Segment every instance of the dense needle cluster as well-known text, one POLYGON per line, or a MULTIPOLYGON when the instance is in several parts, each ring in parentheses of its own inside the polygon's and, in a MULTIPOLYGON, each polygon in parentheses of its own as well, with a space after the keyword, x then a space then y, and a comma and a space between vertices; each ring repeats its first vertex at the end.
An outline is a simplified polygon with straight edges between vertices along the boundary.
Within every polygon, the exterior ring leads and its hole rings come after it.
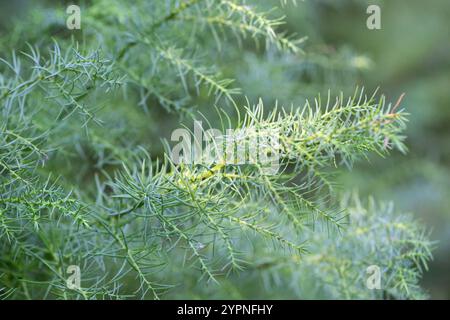
POLYGON ((342 166, 351 167, 356 160, 376 153, 384 155, 393 148, 405 152, 403 132, 406 115, 399 106, 387 103, 385 97, 358 89, 347 97, 318 96, 303 104, 294 103, 288 108, 244 100, 246 94, 233 85, 237 71, 207 57, 208 50, 233 59, 250 50, 293 58, 303 53, 299 46, 305 40, 286 35, 282 30, 283 17, 276 16, 276 10, 261 10, 240 0, 138 1, 132 9, 120 1, 95 1, 82 8, 83 27, 75 36, 66 33, 64 19, 54 8, 36 7, 31 20, 11 29, 8 42, 0 42, 0 253, 0 298, 114 299, 119 298, 208 297, 389 298, 418 298, 424 295, 417 283, 431 255, 431 244, 420 226, 407 215, 396 214, 390 205, 369 202, 367 207, 355 196, 348 200, 334 187, 333 173, 342 166), (164 119, 171 119, 169 126, 177 129, 179 120, 188 122, 197 117, 197 110, 204 119, 225 129, 269 128, 280 133, 280 171, 267 175, 257 164, 243 165, 216 163, 209 166, 198 164, 174 164, 167 148, 157 140, 168 136, 151 129, 164 119), (377 265, 383 270, 383 290, 369 291, 365 285, 365 272, 368 265, 377 265), (74 265, 81 269, 81 287, 67 288, 68 267, 74 265))

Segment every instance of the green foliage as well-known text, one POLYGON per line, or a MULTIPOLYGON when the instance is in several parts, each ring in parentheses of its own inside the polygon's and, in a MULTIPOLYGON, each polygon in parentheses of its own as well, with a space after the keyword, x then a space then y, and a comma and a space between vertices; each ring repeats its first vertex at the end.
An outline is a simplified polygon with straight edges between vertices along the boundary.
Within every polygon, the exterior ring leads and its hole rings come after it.
MULTIPOLYGON (((282 29, 284 19, 276 10, 262 11, 241 1, 138 1, 131 10, 120 1, 95 1, 82 8, 82 31, 71 36, 54 10, 38 6, 30 8, 35 20, 11 27, 9 41, 17 50, 8 59, 5 41, 0 44, 2 59, 0 82, 1 119, 0 128, 0 298, 40 298, 91 299, 193 297, 352 298, 419 298, 425 296, 417 283, 429 259, 431 246, 422 227, 405 215, 396 215, 389 206, 376 206, 371 202, 366 210, 357 199, 339 204, 340 195, 333 182, 333 172, 341 165, 351 167, 357 159, 366 158, 370 152, 384 155, 394 148, 404 152, 405 113, 399 107, 400 99, 394 106, 375 94, 369 97, 360 89, 345 99, 343 93, 332 99, 330 90, 325 100, 321 94, 300 107, 297 101, 288 109, 271 104, 277 97, 268 92, 263 98, 268 100, 265 111, 261 99, 254 107, 234 84, 234 77, 243 83, 255 78, 249 73, 246 78, 232 62, 244 54, 258 61, 270 55, 275 69, 283 56, 293 65, 305 55, 299 47, 305 40, 290 36, 282 29), (269 175, 257 164, 243 165, 216 163, 209 165, 176 164, 155 140, 164 137, 169 130, 195 119, 195 111, 200 111, 209 124, 257 133, 262 129, 279 133, 280 171, 269 175), (365 285, 365 269, 374 263, 383 270, 383 291, 370 291, 365 285), (79 266, 82 272, 81 288, 67 288, 68 268, 71 264, 79 266), (54 25, 42 24, 39 12, 49 12, 54 25), (49 38, 38 41, 43 34, 49 38)), ((361 65, 345 55, 343 61, 311 51, 306 62, 309 68, 328 75, 335 66, 350 73, 361 65)), ((327 84, 320 75, 310 81, 309 89, 321 92, 327 84)), ((297 95, 294 88, 288 95, 297 95)))
MULTIPOLYGON (((223 289, 218 291, 212 286, 205 288, 203 284, 185 282, 176 290, 169 293, 170 298, 181 298, 192 293, 196 298, 237 299, 265 298, 280 299, 298 298, 305 299, 402 299, 409 298, 420 299, 425 297, 418 283, 422 271, 427 268, 427 261, 432 257, 429 248, 434 245, 428 240, 424 229, 409 215, 395 213, 392 203, 375 203, 373 199, 362 203, 356 194, 346 194, 339 205, 348 213, 347 220, 348 224, 340 237, 330 237, 327 233, 310 230, 305 230, 309 245, 310 254, 301 255, 269 248, 260 240, 251 236, 239 244, 247 249, 248 259, 254 262, 239 275, 228 276, 222 282, 223 289), (387 290, 366 290, 366 280, 370 274, 365 272, 370 265, 377 265, 384 275, 381 286, 387 290)), ((188 271, 174 267, 173 274, 180 275, 174 278, 180 282, 183 277, 191 278, 192 274, 188 271)), ((271 219, 279 219, 275 215, 271 219)))

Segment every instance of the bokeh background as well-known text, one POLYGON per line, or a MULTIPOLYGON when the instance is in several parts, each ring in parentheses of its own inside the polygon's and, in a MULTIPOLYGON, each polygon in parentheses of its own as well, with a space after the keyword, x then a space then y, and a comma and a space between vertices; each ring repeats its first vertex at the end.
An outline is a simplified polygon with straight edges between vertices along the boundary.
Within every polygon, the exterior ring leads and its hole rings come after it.
MULTIPOLYGON (((393 200, 399 210, 412 212, 432 230, 432 238, 438 242, 434 254, 434 258, 423 280, 423 285, 435 299, 450 299, 450 293, 450 27, 450 2, 435 0, 425 2, 413 0, 397 0, 391 1, 320 1, 314 4, 299 4, 299 12, 303 6, 311 8, 314 15, 308 15, 311 42, 322 42, 332 50, 349 48, 371 61, 358 76, 357 83, 371 89, 378 87, 393 101, 403 93, 407 93, 402 104, 410 115, 407 133, 407 144, 409 151, 405 156, 395 152, 388 161, 374 157, 370 163, 360 163, 350 172, 345 172, 340 176, 343 189, 356 188, 363 195, 373 195, 378 199, 393 200), (366 15, 365 10, 368 4, 380 4, 382 30, 368 30, 365 26, 366 15)), ((303 20, 303 14, 287 10, 290 26, 294 27, 297 21, 303 20)))
POLYGON ((321 91, 326 94, 326 90, 352 92, 356 86, 363 87, 369 92, 378 89, 387 95, 388 100, 395 102, 401 94, 405 93, 402 105, 409 114, 406 144, 409 150, 405 156, 395 151, 388 160, 374 156, 367 162, 360 162, 350 171, 341 171, 339 177, 341 190, 357 190, 361 196, 371 195, 380 200, 393 201, 399 211, 411 212, 432 230, 431 238, 437 242, 433 260, 424 276, 422 283, 433 299, 450 299, 450 22, 450 2, 443 0, 420 1, 414 0, 376 1, 350 0, 321 0, 317 1, 297 1, 297 6, 287 5, 283 10, 288 22, 287 31, 308 36, 304 47, 305 53, 304 60, 298 62, 286 61, 282 67, 278 64, 261 73, 261 65, 269 62, 271 57, 258 64, 253 56, 247 57, 246 65, 253 70, 240 77, 245 94, 252 93, 256 96, 267 96, 267 92, 276 91, 285 104, 301 99, 302 95, 310 97, 321 91), (381 30, 369 30, 366 26, 367 15, 366 10, 371 3, 381 7, 381 30), (309 58, 308 53, 322 54, 324 59, 309 58))
MULTIPOLYGON (((410 115, 407 133, 407 144, 409 151, 406 155, 394 152, 388 160, 372 157, 368 163, 360 162, 350 171, 339 172, 340 190, 357 190, 361 196, 371 195, 380 200, 394 200, 397 210, 411 212, 432 230, 431 238, 437 241, 434 257, 421 283, 434 299, 450 299, 450 22, 450 2, 446 0, 392 0, 388 1, 340 0, 304 0, 295 5, 288 1, 280 9, 286 16, 287 24, 282 27, 288 32, 309 37, 302 46, 305 53, 297 56, 282 55, 272 50, 267 51, 254 49, 248 39, 242 43, 243 50, 228 51, 226 55, 218 56, 220 65, 226 76, 237 79, 237 84, 251 101, 262 96, 267 105, 276 100, 285 105, 295 104, 301 105, 305 98, 312 97, 319 93, 354 92, 356 86, 365 87, 368 92, 373 92, 377 87, 391 101, 396 101, 402 93, 406 94, 402 105, 410 115), (366 27, 367 7, 371 4, 378 4, 381 8, 381 30, 370 30, 366 27)), ((53 37, 64 37, 64 20, 55 19, 50 13, 56 10, 63 15, 67 1, 42 1, 39 5, 31 1, 2 1, 0 8, 0 44, 4 50, 16 35, 10 33, 12 17, 23 15, 30 18, 28 9, 39 18, 53 37)), ((140 131, 143 139, 151 134, 155 137, 170 137, 170 128, 176 127, 178 119, 169 119, 163 111, 151 111, 153 121, 143 120, 136 116, 136 131, 140 131)), ((30 29, 27 37, 40 43, 52 41, 48 36, 30 29)), ((269 9, 281 2, 277 0, 272 1, 255 1, 259 7, 269 9)), ((211 104, 200 95, 195 103, 200 106, 211 104)), ((153 147, 153 153, 161 153, 163 148, 153 147)), ((82 179, 82 174, 74 175, 72 179, 82 179)), ((212 59, 217 52, 206 53, 212 59)), ((83 1, 82 6, 88 6, 90 1, 83 1)), ((26 28, 17 24, 16 29, 26 28)), ((27 22, 27 17, 23 22, 24 27, 27 22)))

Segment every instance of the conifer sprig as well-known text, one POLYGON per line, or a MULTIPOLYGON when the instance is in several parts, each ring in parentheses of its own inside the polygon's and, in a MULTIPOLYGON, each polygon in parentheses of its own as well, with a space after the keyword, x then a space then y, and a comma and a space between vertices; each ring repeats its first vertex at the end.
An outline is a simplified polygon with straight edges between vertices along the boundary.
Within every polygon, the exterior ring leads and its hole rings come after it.
MULTIPOLYGON (((263 59, 251 41, 278 48, 270 63, 280 70, 278 58, 283 56, 290 60, 281 69, 290 69, 296 65, 301 41, 285 33, 288 28, 275 11, 263 11, 243 0, 137 1, 132 9, 120 1, 105 0, 92 2, 82 8, 82 30, 69 40, 63 21, 47 10, 52 22, 30 19, 8 37, 17 50, 9 57, 8 39, 0 41, 0 107, 0 299, 43 299, 160 299, 185 291, 184 299, 194 292, 210 297, 230 289, 241 297, 252 290, 266 293, 289 290, 290 296, 307 297, 322 289, 326 298, 415 298, 424 296, 417 282, 431 256, 431 243, 423 228, 406 215, 398 215, 386 206, 361 205, 357 200, 339 205, 332 174, 340 165, 349 166, 372 153, 384 155, 394 148, 404 152, 405 114, 399 103, 387 104, 384 97, 368 96, 358 89, 352 97, 318 98, 301 106, 282 108, 259 102, 254 106, 245 103, 233 80, 244 71, 232 59, 243 56, 244 51, 263 59), (237 150, 251 136, 254 146, 278 157, 278 170, 270 171, 258 161, 242 164, 227 157, 214 161, 178 163, 148 138, 179 124, 179 115, 189 115, 195 105, 201 106, 204 119, 234 130, 233 145, 237 150), (384 291, 369 295, 362 277, 368 260, 380 266, 388 277, 384 291), (69 269, 75 266, 82 270, 80 287, 68 287, 69 269), (272 132, 280 141, 272 146, 264 140, 272 132), (216 114, 209 112, 214 104, 225 107, 216 114), (44 36, 54 27, 56 42, 44 36), (81 50, 73 39, 81 36, 84 44, 81 50), (312 282, 310 291, 302 292, 304 283, 312 282), (233 114, 226 105, 230 103, 239 114, 233 114), (174 114, 160 113, 159 105, 174 114), (228 33, 234 34, 241 45, 237 45, 228 33), (25 46, 23 38, 37 45, 25 46), (122 96, 115 88, 123 84, 122 96)), ((259 87, 266 73, 270 86, 277 81, 269 67, 258 63, 251 82, 259 87)), ((310 90, 329 85, 312 76, 310 90)), ((292 92, 296 99, 305 89, 292 86, 292 92)), ((322 62, 321 72, 329 74, 331 66, 322 62)), ((272 102, 276 97, 267 92, 262 92, 272 102)))

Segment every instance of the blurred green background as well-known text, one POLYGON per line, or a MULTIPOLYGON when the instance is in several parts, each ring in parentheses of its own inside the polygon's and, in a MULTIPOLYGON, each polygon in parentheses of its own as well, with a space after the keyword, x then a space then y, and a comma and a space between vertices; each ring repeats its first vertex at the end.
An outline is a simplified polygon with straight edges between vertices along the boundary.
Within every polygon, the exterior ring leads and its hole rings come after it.
MULTIPOLYGON (((229 51, 220 58, 220 63, 225 75, 237 79, 237 84, 251 101, 261 96, 267 104, 276 99, 284 105, 301 105, 306 97, 313 97, 319 92, 326 94, 329 88, 333 93, 341 91, 352 94, 356 86, 363 87, 371 94, 378 86, 380 92, 386 94, 389 101, 396 101, 402 93, 406 93, 402 105, 410 115, 407 133, 408 154, 403 155, 395 151, 388 161, 374 156, 369 163, 360 162, 350 171, 339 172, 340 190, 358 190, 361 196, 371 195, 380 200, 394 200, 397 210, 412 212, 432 230, 432 239, 438 241, 432 262, 421 283, 434 299, 450 299, 450 65, 450 2, 446 0, 432 0, 428 1, 410 0, 371 1, 361 0, 304 0, 294 5, 288 1, 280 10, 286 15, 287 23, 283 27, 287 32, 309 37, 303 46, 305 53, 296 57, 282 55, 273 51, 251 50, 244 45, 244 50, 229 51), (381 9, 381 30, 370 30, 366 27, 367 7, 371 4, 378 4, 381 9)), ((169 119, 163 111, 152 111, 153 119, 149 127, 149 118, 136 118, 136 131, 142 126, 142 139, 146 139, 149 130, 153 134, 155 146, 161 136, 169 137, 170 129, 179 125, 179 118, 169 119)), ((25 11, 24 7, 33 7, 34 13, 39 12, 39 7, 27 1, 1 1, 0 14, 0 46, 5 47, 15 35, 7 34, 10 22, 8 18, 25 11)), ((58 31, 64 29, 63 20, 53 20, 49 18, 44 20, 49 27, 56 28, 52 36, 62 36, 58 31)), ((46 1, 44 6, 50 11, 58 9, 63 18, 66 2, 46 1)), ((280 4, 278 0, 265 1, 253 1, 262 9, 269 9, 280 4)), ((50 42, 50 38, 31 32, 28 38, 41 42, 50 42)), ((210 105, 210 101, 203 100, 200 96, 195 103, 200 106, 210 105)), ((217 60, 216 52, 205 52, 208 59, 217 60)), ((157 146, 152 152, 163 152, 157 146)), ((89 1, 84 1, 83 6, 89 5, 89 1)))
MULTIPOLYGON (((270 92, 285 105, 300 103, 302 97, 313 97, 319 91, 326 95, 328 89, 335 93, 341 90, 351 94, 356 86, 365 87, 368 94, 379 88, 379 92, 386 94, 387 100, 395 103, 402 93, 406 93, 401 105, 409 115, 406 144, 409 150, 405 156, 396 151, 386 160, 374 155, 369 162, 360 162, 350 171, 341 170, 339 174, 340 190, 357 190, 361 196, 373 196, 379 200, 393 201, 398 211, 411 212, 432 231, 431 238, 437 242, 433 260, 421 283, 433 299, 450 299, 450 293, 450 22, 450 2, 446 0, 433 0, 425 2, 417 0, 392 0, 388 1, 364 0, 320 0, 315 1, 297 1, 297 5, 288 4, 282 9, 286 15, 288 32, 309 36, 304 46, 305 56, 295 61, 279 59, 275 65, 270 65, 271 55, 255 63, 253 56, 244 56, 244 63, 250 72, 243 72, 238 78, 245 95, 267 97, 270 92), (377 4, 381 9, 381 30, 369 30, 365 24, 369 15, 365 12, 370 4, 377 4)), ((278 1, 270 1, 266 8, 272 7, 278 1)))
MULTIPOLYGON (((410 115, 407 133, 407 144, 409 151, 406 156, 395 152, 388 161, 373 156, 370 163, 360 163, 350 172, 343 172, 340 178, 343 189, 358 189, 361 195, 372 195, 379 200, 393 200, 399 210, 412 212, 432 230, 432 239, 438 241, 437 248, 434 252, 434 259, 423 279, 423 285, 434 299, 450 299, 450 293, 450 28, 450 2, 443 0, 422 1, 410 0, 395 0, 393 1, 319 1, 314 4, 300 4, 300 12, 303 5, 314 7, 315 16, 309 18, 310 27, 317 32, 313 36, 332 48, 350 47, 356 52, 365 56, 371 60, 370 68, 361 73, 357 83, 371 89, 378 87, 385 93, 390 101, 395 101, 402 92, 406 93, 402 105, 410 115), (381 5, 381 30, 368 30, 365 24, 368 16, 365 12, 368 3, 381 5)), ((289 20, 292 27, 296 21, 302 19, 300 15, 289 10, 289 20)))

